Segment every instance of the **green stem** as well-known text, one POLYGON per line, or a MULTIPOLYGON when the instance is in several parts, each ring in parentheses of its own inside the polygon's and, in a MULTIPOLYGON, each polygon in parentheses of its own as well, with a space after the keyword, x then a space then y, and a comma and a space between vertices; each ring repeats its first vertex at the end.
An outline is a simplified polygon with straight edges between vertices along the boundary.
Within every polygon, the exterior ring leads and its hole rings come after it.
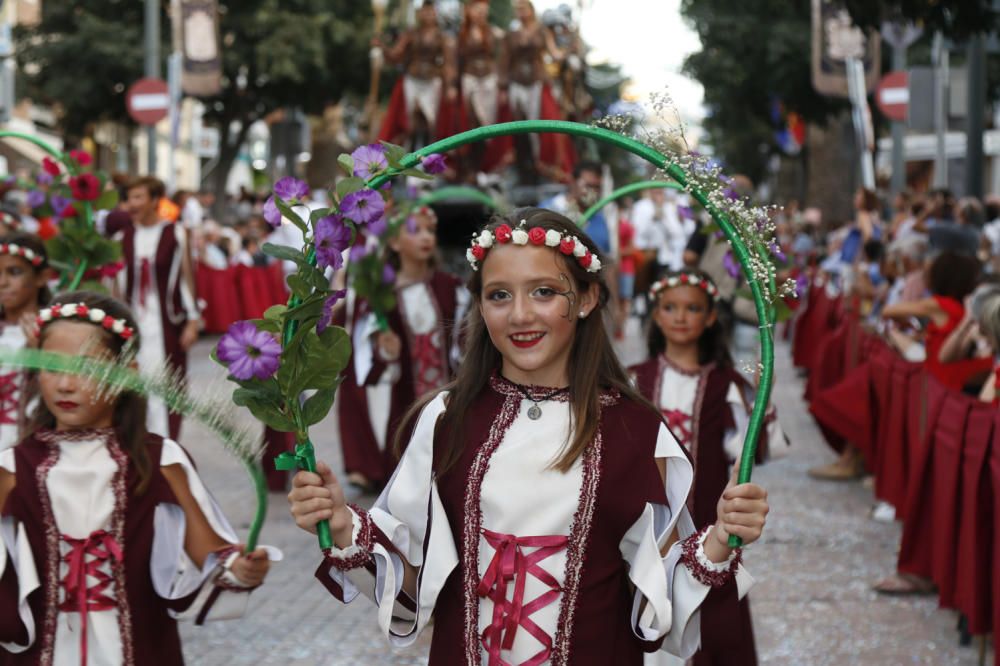
POLYGON ((610 203, 630 194, 650 189, 659 189, 657 188, 680 190, 684 189, 679 183, 672 181, 650 180, 633 183, 620 187, 599 200, 584 212, 577 221, 578 226, 582 227, 598 212, 610 203))

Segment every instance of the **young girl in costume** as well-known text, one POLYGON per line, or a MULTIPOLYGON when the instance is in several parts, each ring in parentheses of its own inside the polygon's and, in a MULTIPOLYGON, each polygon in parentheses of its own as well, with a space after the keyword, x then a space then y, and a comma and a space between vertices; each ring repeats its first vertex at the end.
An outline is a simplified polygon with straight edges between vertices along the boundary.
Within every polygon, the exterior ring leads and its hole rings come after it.
MULTIPOLYGON (((38 237, 27 233, 14 232, 0 236, 0 307, 2 311, 2 322, 0 326, 0 347, 10 350, 18 350, 30 345, 38 309, 47 303, 51 297, 47 284, 49 277, 49 268, 44 244, 38 237)), ((17 443, 24 420, 25 404, 25 374, 21 369, 0 367, 0 451, 17 443)))
POLYGON ((474 303, 465 322, 465 357, 454 380, 415 409, 420 414, 396 473, 370 511, 345 505, 342 487, 325 463, 315 473, 297 473, 289 499, 297 525, 312 532, 321 519, 329 522, 336 547, 327 552, 316 575, 336 598, 349 602, 361 592, 377 601, 379 625, 394 645, 410 645, 434 615, 430 665, 498 663, 641 665, 644 652, 663 648, 687 658, 699 645, 698 608, 712 587, 726 585, 735 577, 744 591, 750 582, 740 566, 740 554, 726 546, 730 533, 750 544, 760 536, 767 510, 766 492, 754 484, 730 485, 719 500, 716 525, 696 533, 685 503, 693 477, 689 460, 662 422, 660 413, 637 393, 616 358, 604 324, 609 293, 595 244, 565 217, 543 209, 524 209, 490 223, 473 241, 467 256, 474 269, 469 285, 474 303))
MULTIPOLYGON (((187 610, 200 622, 209 617, 233 617, 243 613, 251 589, 262 584, 271 560, 281 555, 264 547, 244 555, 232 529, 195 471, 192 461, 176 442, 146 433, 146 400, 129 391, 113 398, 79 375, 40 371, 38 380, 41 400, 31 419, 27 437, 14 447, 0 452, 0 662, 7 664, 74 666, 87 664, 166 665, 183 663, 175 617, 187 610)), ((140 336, 131 312, 116 300, 86 291, 61 296, 38 314, 38 339, 41 350, 68 355, 111 355, 119 363, 129 363, 140 336)))
MULTIPOLYGON (((733 366, 716 310, 718 289, 706 274, 696 269, 670 273, 652 286, 649 293, 653 309, 648 344, 650 359, 630 369, 640 393, 660 409, 670 431, 691 457, 694 469, 693 491, 686 501, 696 528, 703 529, 716 521, 716 500, 727 484, 731 466, 738 459, 753 399, 749 384, 733 366)), ((710 593, 702 608, 702 648, 692 660, 696 666, 757 664, 748 599, 740 599, 736 586, 730 584, 710 593)), ((758 452, 765 452, 767 438, 763 437, 758 452)), ((770 435, 784 438, 775 431, 770 435)))
POLYGON ((397 306, 386 315, 388 330, 380 331, 376 317, 365 302, 358 302, 353 293, 349 294, 345 315, 350 319, 354 344, 353 368, 355 382, 346 381, 340 392, 338 407, 345 468, 350 482, 365 489, 380 487, 391 477, 397 458, 391 446, 404 414, 418 398, 445 385, 452 377, 459 360, 457 321, 461 320, 469 301, 468 292, 457 277, 436 268, 437 217, 428 206, 415 211, 394 237, 388 241, 387 272, 394 276, 397 306), (389 395, 388 414, 375 408, 381 403, 384 408, 386 391, 389 395))

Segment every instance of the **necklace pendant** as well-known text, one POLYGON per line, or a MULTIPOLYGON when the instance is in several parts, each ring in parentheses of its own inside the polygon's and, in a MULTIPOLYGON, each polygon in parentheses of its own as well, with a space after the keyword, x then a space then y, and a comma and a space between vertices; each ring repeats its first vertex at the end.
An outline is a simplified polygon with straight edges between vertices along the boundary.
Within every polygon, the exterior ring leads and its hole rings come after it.
POLYGON ((528 417, 532 420, 537 420, 541 418, 542 412, 540 408, 537 404, 533 404, 528 410, 527 413, 528 417))

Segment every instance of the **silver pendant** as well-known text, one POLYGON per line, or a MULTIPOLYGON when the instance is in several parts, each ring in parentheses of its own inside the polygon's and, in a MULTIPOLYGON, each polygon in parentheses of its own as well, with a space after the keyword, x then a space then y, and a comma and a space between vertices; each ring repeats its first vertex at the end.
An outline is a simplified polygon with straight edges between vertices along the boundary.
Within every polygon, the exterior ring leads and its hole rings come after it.
POLYGON ((528 417, 532 420, 537 420, 541 418, 542 412, 540 408, 537 404, 533 404, 528 410, 527 413, 528 417))

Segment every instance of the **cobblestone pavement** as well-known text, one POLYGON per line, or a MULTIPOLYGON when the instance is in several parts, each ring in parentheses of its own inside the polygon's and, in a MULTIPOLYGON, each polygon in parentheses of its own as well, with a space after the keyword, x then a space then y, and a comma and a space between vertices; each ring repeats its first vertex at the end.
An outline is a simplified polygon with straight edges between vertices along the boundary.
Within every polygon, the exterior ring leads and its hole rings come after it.
MULTIPOLYGON (((769 489, 772 510, 762 542, 749 549, 745 560, 758 583, 751 593, 760 661, 766 665, 915 664, 977 664, 975 648, 958 648, 955 614, 938 610, 934 598, 884 598, 870 591, 870 583, 893 570, 900 531, 898 525, 882 525, 867 518, 872 494, 859 483, 819 483, 808 480, 806 468, 831 458, 801 400, 802 384, 787 363, 788 349, 780 345, 774 396, 785 431, 793 443, 784 457, 758 469, 754 479, 769 489)), ((274 566, 266 585, 252 594, 249 613, 242 621, 214 623, 201 628, 183 624, 181 631, 188 663, 198 665, 328 665, 389 664, 397 666, 427 664, 428 631, 413 648, 394 652, 376 629, 374 609, 364 597, 345 607, 334 600, 312 577, 319 558, 315 540, 293 526, 284 496, 272 493, 269 517, 261 541, 282 548, 286 560, 274 566)), ((201 472, 239 532, 245 533, 253 510, 251 489, 241 469, 198 424, 186 424, 182 440, 197 460, 201 472)), ((332 416, 313 430, 320 456, 337 469, 341 463, 332 416)), ((192 354, 193 387, 204 386, 222 374, 207 358, 211 341, 201 341, 192 354)))

